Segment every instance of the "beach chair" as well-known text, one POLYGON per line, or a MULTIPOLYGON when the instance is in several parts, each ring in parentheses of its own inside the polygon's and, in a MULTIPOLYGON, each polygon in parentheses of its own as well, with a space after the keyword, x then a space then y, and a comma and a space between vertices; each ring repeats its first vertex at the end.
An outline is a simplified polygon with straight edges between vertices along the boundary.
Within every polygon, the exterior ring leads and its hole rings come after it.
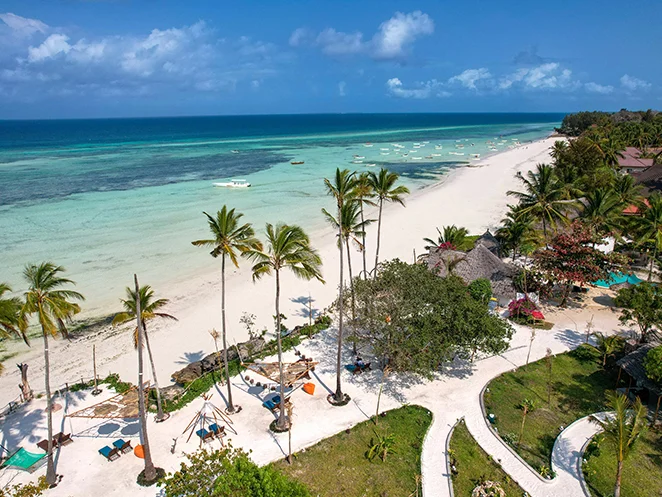
POLYGON ((61 432, 56 434, 53 438, 53 442, 54 446, 64 446, 74 442, 73 441, 71 437, 71 434, 65 434, 61 432))
POLYGON ((106 458, 108 462, 114 461, 115 460, 119 458, 120 456, 119 450, 116 448, 112 448, 112 450, 109 446, 105 446, 100 449, 99 450, 98 452, 106 458))
POLYGON ((262 405, 266 408, 271 411, 274 411, 276 407, 276 404, 270 400, 265 400, 262 405))
POLYGON ((123 439, 119 439, 113 442, 113 446, 117 449, 122 453, 125 454, 132 451, 133 449, 130 441, 124 441, 123 439))
POLYGON ((214 435, 220 441, 222 445, 224 445, 223 438, 227 435, 225 430, 225 426, 219 426, 218 424, 214 423, 212 424, 211 424, 209 428, 210 430, 214 435))
POLYGON ((214 436, 214 433, 207 430, 203 428, 200 429, 196 431, 196 435, 198 435, 202 442, 208 442, 212 440, 214 436))
MULTIPOLYGON (((45 452, 48 452, 48 440, 46 440, 44 439, 37 443, 36 445, 45 452)), ((57 447, 56 446, 54 442, 53 444, 53 448, 57 447)))

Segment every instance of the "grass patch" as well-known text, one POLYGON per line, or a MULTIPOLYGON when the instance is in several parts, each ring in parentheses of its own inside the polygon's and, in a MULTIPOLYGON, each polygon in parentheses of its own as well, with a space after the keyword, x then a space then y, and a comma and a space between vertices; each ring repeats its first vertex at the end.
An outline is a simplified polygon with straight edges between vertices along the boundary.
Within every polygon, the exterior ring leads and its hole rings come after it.
MULTIPOLYGON (((624 464, 621 491, 622 497, 649 497, 661 495, 662 483, 662 432, 649 430, 639 440, 634 450, 624 464)), ((597 497, 609 497, 613 495, 616 471, 616 447, 608 440, 603 440, 599 445, 599 450, 589 457, 587 462, 582 467, 586 481, 592 494, 597 497)))
POLYGON ((592 346, 582 345, 576 350, 552 357, 551 400, 548 404, 548 372, 546 358, 519 368, 514 372, 504 373, 489 384, 484 396, 486 411, 496 415, 495 425, 502 438, 514 447, 523 459, 542 474, 549 470, 553 444, 561 429, 582 417, 605 409, 605 391, 615 388, 617 375, 614 369, 603 370, 599 352, 592 346), (534 401, 536 409, 527 416, 521 447, 515 448, 519 436, 522 419, 522 411, 519 407, 525 398, 534 401))
MULTIPOLYGON (((432 419, 431 414, 427 409, 417 406, 408 406, 387 412, 386 417, 379 417, 379 425, 375 426, 372 420, 363 422, 352 428, 349 433, 342 432, 319 443, 295 455, 292 466, 283 461, 273 462, 274 467, 306 485, 313 495, 324 497, 356 496, 367 497, 409 497, 416 494, 417 486, 420 493, 421 453, 424 438, 432 419), (393 451, 388 454, 385 463, 376 457, 371 463, 366 457, 372 441, 375 437, 375 431, 382 434, 394 434, 396 439, 393 451)), ((296 423, 292 429, 296 430, 296 423)))
POLYGON ((525 493, 478 444, 470 434, 463 420, 455 427, 450 443, 450 456, 455 468, 452 478, 455 497, 470 497, 474 488, 480 483, 486 480, 498 482, 506 493, 506 497, 520 497, 525 493))

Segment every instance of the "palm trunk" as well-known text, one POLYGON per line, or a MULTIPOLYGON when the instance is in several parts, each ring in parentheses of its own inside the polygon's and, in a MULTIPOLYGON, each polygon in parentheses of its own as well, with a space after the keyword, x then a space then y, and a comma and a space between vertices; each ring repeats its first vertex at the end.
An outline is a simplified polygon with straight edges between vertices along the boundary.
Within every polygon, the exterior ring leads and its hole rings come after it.
POLYGON ((22 363, 17 365, 21 373, 21 383, 20 387, 24 401, 27 402, 31 401, 33 398, 33 393, 28 381, 28 364, 22 363))
POLYGON ((542 218, 543 225, 543 229, 545 244, 546 247, 547 245, 547 231, 546 220, 544 216, 544 214, 542 218))
MULTIPOLYGON (((221 294, 222 330, 222 335, 224 354, 224 364, 228 393, 228 407, 227 412, 231 414, 235 412, 235 408, 233 403, 229 370, 228 352, 226 340, 226 320, 225 297, 225 252, 222 255, 222 276, 221 283, 222 281, 221 294)), ((278 327, 280 331, 280 326, 278 326, 278 327)))
POLYGON ((378 223, 378 227, 376 247, 375 264, 374 273, 373 277, 377 277, 377 268, 379 257, 380 244, 381 226, 382 216, 383 200, 384 199, 380 198, 379 208, 378 223))
POLYGON ((280 386, 280 413, 277 422, 278 429, 287 429, 287 418, 285 412, 285 396, 284 392, 283 369, 282 353, 281 330, 281 317, 279 305, 280 289, 279 271, 277 268, 276 273, 276 297, 275 301, 276 317, 278 358, 280 386))
POLYGON ((352 308, 352 320, 356 319, 355 318, 355 299, 353 283, 353 275, 351 261, 350 244, 348 239, 345 240, 346 245, 348 262, 348 269, 350 281, 351 306, 352 308))
POLYGON ((367 279, 367 275, 366 252, 366 236, 365 225, 363 205, 363 201, 361 201, 360 206, 361 221, 363 227, 362 244, 363 246, 362 251, 363 271, 363 275, 364 279, 367 279))
POLYGON ((50 486, 54 486, 57 480, 57 476, 55 472, 53 454, 53 437, 52 414, 52 402, 50 386, 50 370, 49 355, 48 332, 42 327, 42 331, 44 343, 45 386, 47 407, 47 427, 48 439, 47 464, 46 481, 50 486))
POLYGON ((619 460, 617 466, 616 480, 614 492, 614 497, 620 497, 621 493, 621 482, 622 478, 623 462, 622 460, 619 460))
POLYGON ((156 469, 152 460, 148 437, 145 400, 143 381, 143 354, 142 341, 144 337, 144 331, 141 317, 141 305, 139 296, 140 294, 137 276, 134 275, 135 288, 136 294, 136 310, 138 334, 138 394, 140 423, 142 434, 142 441, 144 457, 144 476, 146 481, 154 481, 156 478, 156 469))
POLYGON ((652 278, 652 274, 654 262, 657 256, 658 248, 657 244, 656 242, 654 251, 653 256, 651 259, 649 271, 647 281, 651 282, 652 278))
POLYGON ((341 206, 340 202, 338 206, 339 234, 339 253, 340 257, 339 272, 339 303, 338 308, 339 314, 338 337, 337 362, 337 378, 336 391, 334 395, 335 402, 341 402, 344 398, 341 387, 342 357, 343 327, 343 290, 344 286, 343 275, 343 257, 342 236, 341 213, 341 206))
POLYGON ((520 432, 518 441, 517 446, 519 449, 523 436, 523 434, 527 412, 525 411, 524 410, 523 417, 520 432))
POLYGON ((145 342, 148 353, 148 357, 150 364, 155 387, 156 391, 157 403, 157 412, 156 421, 159 422, 164 420, 165 418, 162 408, 162 404, 160 390, 156 374, 156 370, 150 345, 147 332, 146 327, 143 322, 143 330, 145 342))

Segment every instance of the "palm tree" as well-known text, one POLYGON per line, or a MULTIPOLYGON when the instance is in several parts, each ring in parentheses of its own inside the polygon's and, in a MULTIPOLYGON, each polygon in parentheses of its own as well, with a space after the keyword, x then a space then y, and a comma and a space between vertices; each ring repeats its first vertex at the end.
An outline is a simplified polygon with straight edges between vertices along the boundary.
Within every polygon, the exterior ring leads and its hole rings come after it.
POLYGON ((253 248, 246 252, 246 256, 255 262, 252 268, 253 281, 275 272, 276 290, 275 307, 280 385, 280 396, 282 400, 280 404, 280 414, 277 424, 280 429, 287 429, 288 423, 285 412, 281 333, 280 292, 280 270, 289 269, 298 277, 305 280, 316 279, 323 282, 322 276, 320 271, 322 263, 317 251, 311 247, 309 237, 300 227, 281 224, 274 226, 267 223, 266 228, 266 250, 253 248))
MULTIPOLYGON (((0 283, 0 337, 7 338, 13 336, 22 338, 28 346, 30 345, 26 334, 27 323, 21 314, 23 303, 19 297, 11 297, 5 298, 3 294, 12 292, 10 286, 5 283, 0 283)), ((0 375, 4 370, 4 365, 0 362, 0 375)))
POLYGON ((24 278, 28 284, 28 288, 24 296, 25 301, 21 314, 24 320, 36 313, 42 331, 44 348, 45 386, 46 391, 48 440, 46 481, 51 485, 56 485, 56 477, 53 458, 53 450, 52 401, 50 387, 50 370, 48 337, 60 334, 64 337, 68 337, 67 324, 74 316, 80 312, 80 306, 72 301, 84 301, 83 295, 72 290, 61 288, 75 283, 71 280, 61 276, 65 269, 50 262, 44 262, 38 265, 32 264, 26 266, 23 273, 24 278))
POLYGON ((568 149, 568 143, 563 140, 556 140, 551 148, 551 155, 558 165, 558 162, 561 161, 568 149))
POLYGON ((595 334, 598 348, 603 356, 603 369, 606 365, 607 358, 613 356, 617 352, 622 349, 623 345, 623 338, 617 335, 613 335, 607 336, 599 332, 595 334))
POLYGON ((597 145, 601 153, 606 164, 610 166, 615 166, 619 164, 619 159, 625 158, 621 151, 625 149, 622 144, 613 137, 609 136, 600 140, 597 145))
POLYGON ((646 414, 647 409, 638 397, 633 404, 625 395, 614 392, 608 392, 606 396, 608 404, 613 411, 613 415, 608 415, 605 420, 593 416, 592 420, 603 428, 605 437, 611 440, 616 448, 617 469, 614 493, 614 497, 620 497, 623 466, 635 446, 637 441, 645 428, 646 414))
POLYGON ((515 260, 522 246, 536 244, 540 235, 533 229, 533 217, 529 214, 522 214, 514 207, 510 206, 511 210, 507 213, 505 218, 501 221, 502 225, 497 230, 495 235, 506 251, 512 251, 512 260, 515 260))
MULTIPOLYGON (((347 169, 341 170, 337 168, 333 182, 326 178, 324 180, 327 193, 335 198, 336 202, 338 220, 342 220, 342 210, 345 203, 354 201, 355 188, 356 184, 355 172, 351 172, 347 169)), ((339 403, 344 399, 341 387, 341 378, 342 366, 341 362, 343 335, 343 309, 344 305, 343 296, 344 281, 343 272, 343 236, 341 223, 336 223, 338 231, 339 246, 339 284, 338 313, 339 316, 338 329, 337 371, 337 384, 334 396, 335 401, 339 403)))
POLYGON ((443 232, 437 227, 436 229, 438 234, 437 241, 430 238, 424 238, 424 241, 429 244, 424 248, 428 250, 437 248, 443 245, 453 249, 462 250, 464 244, 468 235, 468 230, 463 227, 458 227, 454 225, 443 227, 443 232))
POLYGON ((533 400, 527 399, 525 398, 518 407, 522 410, 522 420, 519 437, 517 444, 518 449, 523 437, 524 428, 527 415, 535 410, 536 406, 533 400))
MULTIPOLYGON (((370 182, 370 178, 368 172, 363 172, 357 176, 353 194, 354 200, 360 204, 361 222, 365 222, 364 213, 364 205, 373 206, 377 206, 371 199, 375 196, 370 182)), ((367 279, 366 248, 366 233, 364 232, 362 236, 362 242, 363 248, 362 252, 363 274, 364 279, 367 279)))
POLYGON ((344 241, 346 247, 347 255, 350 284, 350 290, 352 302, 352 319, 355 319, 355 309, 353 277, 350 248, 350 242, 354 242, 360 252, 365 253, 365 248, 362 242, 365 238, 365 228, 375 220, 370 219, 366 220, 362 219, 360 203, 356 200, 344 204, 341 209, 341 219, 340 224, 334 216, 325 209, 322 210, 328 222, 342 233, 342 237, 337 241, 340 247, 344 241))
POLYGON ((222 327, 222 338, 224 353, 224 365, 228 391, 228 405, 227 412, 231 414, 235 412, 232 395, 229 368, 228 351, 226 337, 226 316, 225 299, 226 295, 225 282, 225 270, 226 258, 229 258, 233 265, 238 268, 238 254, 244 254, 251 249, 262 250, 261 242, 256 237, 252 226, 248 223, 239 226, 240 219, 244 217, 242 213, 235 213, 234 209, 228 210, 226 205, 213 217, 205 212, 213 238, 209 239, 193 241, 193 246, 204 246, 212 248, 211 255, 215 258, 221 256, 221 305, 222 327))
POLYGON ((542 221, 544 237, 547 241, 547 225, 553 226, 557 222, 567 220, 563 211, 563 189, 555 177, 553 168, 545 164, 538 164, 535 171, 528 171, 526 177, 520 173, 516 174, 524 186, 524 192, 508 191, 507 194, 514 196, 520 200, 523 214, 530 213, 536 218, 542 221))
POLYGON ((657 258, 662 241, 662 198, 658 193, 653 193, 648 199, 649 206, 643 210, 642 215, 635 218, 633 222, 638 239, 638 244, 641 245, 652 243, 654 247, 653 254, 651 258, 648 279, 649 282, 652 277, 653 264, 657 258))
POLYGON ((581 214, 581 216, 596 233, 609 233, 613 234, 621 230, 621 226, 623 205, 618 195, 611 191, 599 188, 585 195, 586 203, 581 214))
POLYGON ((385 201, 398 203, 403 206, 405 205, 403 198, 404 195, 409 194, 409 189, 403 185, 395 186, 399 176, 395 173, 389 171, 381 167, 379 173, 369 172, 369 180, 374 192, 375 197, 379 199, 378 203, 379 207, 376 253, 375 258, 374 276, 376 277, 379 255, 382 215, 383 205, 385 201))
MULTIPOLYGON (((126 287, 126 299, 121 299, 124 311, 115 316, 112 323, 115 326, 131 321, 135 320, 138 314, 136 302, 139 301, 141 312, 141 321, 144 334, 145 345, 147 349, 155 387, 157 399, 157 412, 156 421, 161 422, 168 418, 163 411, 160 390, 157 378, 155 366, 147 331, 147 322, 156 318, 162 318, 176 320, 174 316, 158 311, 169 303, 169 299, 155 299, 153 290, 149 285, 145 285, 139 289, 138 295, 131 287, 126 287)), ((135 348, 139 347, 139 336, 138 327, 135 327, 133 339, 135 348)))
POLYGON ((631 205, 640 205, 642 186, 636 183, 634 177, 628 174, 620 174, 615 176, 612 188, 613 191, 617 196, 622 205, 626 206, 631 205))

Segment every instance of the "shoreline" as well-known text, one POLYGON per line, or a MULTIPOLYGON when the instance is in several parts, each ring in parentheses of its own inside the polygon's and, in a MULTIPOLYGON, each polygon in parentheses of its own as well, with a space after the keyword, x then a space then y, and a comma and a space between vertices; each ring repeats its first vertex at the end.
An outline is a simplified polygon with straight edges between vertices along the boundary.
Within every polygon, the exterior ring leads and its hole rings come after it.
MULTIPOLYGON (((406 208, 396 205, 385 205, 382 226, 380 261, 395 258, 410 261, 423 252, 423 238, 434 234, 435 227, 451 224, 465 227, 473 234, 481 234, 498 223, 507 209, 508 198, 505 193, 516 186, 515 172, 531 170, 536 163, 548 160, 548 149, 557 138, 549 137, 480 159, 483 167, 455 167, 433 184, 413 191, 406 199, 406 208)), ((160 290, 160 296, 172 299, 166 311, 177 316, 179 321, 150 323, 149 328, 160 386, 168 386, 173 372, 213 351, 214 345, 208 331, 220 327, 220 265, 210 259, 210 265, 196 275, 175 281, 160 290)), ((112 371, 132 382, 135 375, 135 359, 128 326, 116 329, 105 327, 72 341, 57 340, 51 349, 53 387, 92 375, 92 343, 96 345, 98 375, 104 376, 112 371)), ((281 310, 289 318, 284 322, 288 328, 307 322, 307 310, 302 301, 313 298, 313 311, 320 312, 334 301, 338 282, 337 251, 334 231, 320 227, 309 232, 314 247, 318 249, 324 262, 323 271, 326 284, 297 280, 289 273, 282 274, 281 310)), ((243 260, 239 269, 227 268, 228 343, 232 344, 247 339, 248 332, 239 322, 243 311, 256 316, 256 332, 273 327, 275 286, 273 277, 266 277, 254 284, 251 279, 249 262, 243 260)), ((18 357, 30 364, 34 386, 38 389, 43 371, 43 353, 36 343, 31 349, 13 343, 6 352, 18 352, 18 357)), ((17 397, 18 370, 8 367, 0 382, 0 404, 17 397)), ((373 267, 377 222, 368 230, 367 245, 368 271, 373 267)), ((361 254, 355 250, 352 254, 353 271, 356 276, 362 268, 361 254)), ((256 229, 258 237, 263 235, 261 226, 256 229)), ((365 214, 371 218, 375 210, 368 210, 365 214)), ((287 213, 282 213, 281 220, 287 220, 287 213)))

